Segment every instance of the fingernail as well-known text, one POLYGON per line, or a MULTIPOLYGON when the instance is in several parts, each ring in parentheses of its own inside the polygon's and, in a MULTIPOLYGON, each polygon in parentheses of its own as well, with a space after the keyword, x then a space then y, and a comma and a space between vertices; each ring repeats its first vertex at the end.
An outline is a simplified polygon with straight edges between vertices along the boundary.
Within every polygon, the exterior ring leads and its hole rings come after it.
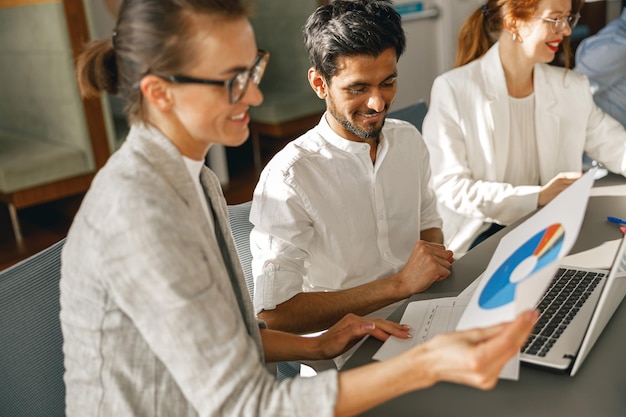
POLYGON ((363 329, 366 330, 372 330, 376 328, 375 323, 372 322, 368 322, 363 324, 363 329))
POLYGON ((539 316, 539 312, 536 310, 531 310, 527 312, 526 319, 529 321, 535 321, 537 320, 539 316))

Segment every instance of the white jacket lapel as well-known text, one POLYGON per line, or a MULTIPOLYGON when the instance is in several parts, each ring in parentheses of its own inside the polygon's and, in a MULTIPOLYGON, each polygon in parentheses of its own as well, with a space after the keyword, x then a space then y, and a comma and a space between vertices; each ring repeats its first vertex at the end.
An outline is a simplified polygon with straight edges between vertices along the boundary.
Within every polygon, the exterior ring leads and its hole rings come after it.
MULTIPOLYGON (((534 71, 535 111, 535 122, 536 130, 535 135, 537 143, 538 156, 539 160, 540 180, 541 184, 547 183, 554 175, 554 168, 555 162, 558 157, 558 150, 561 146, 560 131, 560 121, 558 116, 554 107, 557 103, 556 96, 552 88, 551 82, 547 79, 547 75, 543 65, 537 64, 534 71)), ((559 80, 553 80, 553 82, 559 82, 559 80)))
POLYGON ((495 164, 491 164, 487 170, 490 180, 501 180, 504 176, 508 159, 510 135, 509 108, 508 95, 504 73, 499 55, 498 42, 490 48, 490 49, 481 61, 481 69, 489 111, 489 115, 484 122, 486 125, 485 134, 480 137, 481 141, 489 140, 489 143, 483 143, 483 149, 491 151, 492 155, 486 154, 487 160, 499 161, 502 163, 495 164))

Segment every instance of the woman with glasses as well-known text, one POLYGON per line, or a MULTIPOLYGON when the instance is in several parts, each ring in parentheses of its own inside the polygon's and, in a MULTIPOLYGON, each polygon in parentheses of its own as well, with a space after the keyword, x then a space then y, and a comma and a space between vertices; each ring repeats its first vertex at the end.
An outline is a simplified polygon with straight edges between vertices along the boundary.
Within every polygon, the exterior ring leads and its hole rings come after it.
POLYGON ((125 0, 112 38, 91 42, 79 59, 77 71, 82 94, 93 95, 100 91, 118 92, 125 99, 131 127, 127 140, 97 174, 75 218, 63 249, 61 285, 61 321, 65 347, 66 416, 311 416, 354 415, 398 395, 446 380, 486 389, 493 386, 503 365, 518 351, 533 327, 537 314, 529 311, 513 322, 484 329, 442 335, 394 359, 339 374, 331 370, 312 378, 299 378, 277 381, 264 362, 329 358, 345 351, 366 334, 385 340, 390 335, 409 338, 408 327, 382 320, 347 316, 321 336, 308 338, 266 329, 255 318, 231 235, 225 202, 218 179, 202 162, 212 143, 237 147, 248 138, 249 107, 261 104, 262 96, 258 86, 269 56, 257 48, 248 16, 250 6, 246 0, 125 0))
POLYGON ((460 30, 457 52, 456 68, 438 77, 433 84, 429 109, 423 125, 423 135, 430 151, 434 188, 437 193, 446 246, 459 256, 498 230, 548 203, 581 175, 583 151, 614 173, 626 174, 626 132, 623 127, 594 104, 587 78, 571 70, 550 65, 560 48, 564 48, 568 67, 570 62, 569 38, 579 19, 580 0, 489 0, 470 15, 460 30))

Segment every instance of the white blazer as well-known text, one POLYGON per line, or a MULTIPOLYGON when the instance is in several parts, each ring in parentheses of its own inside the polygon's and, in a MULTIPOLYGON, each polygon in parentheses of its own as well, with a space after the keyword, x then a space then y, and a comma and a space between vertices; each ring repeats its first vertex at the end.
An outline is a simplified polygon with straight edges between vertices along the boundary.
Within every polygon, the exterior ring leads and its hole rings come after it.
POLYGON ((557 174, 564 171, 581 171, 583 151, 613 172, 626 174, 626 131, 622 125, 594 104, 587 77, 573 71, 545 64, 537 64, 534 68, 534 80, 536 135, 540 184, 516 187, 502 182, 506 171, 510 136, 509 98, 497 42, 483 57, 439 76, 433 84, 429 109, 423 124, 423 135, 430 152, 434 188, 437 194, 439 208, 444 224, 443 229, 447 246, 459 256, 466 252, 473 240, 492 223, 507 225, 536 209, 540 186, 545 184, 557 174))

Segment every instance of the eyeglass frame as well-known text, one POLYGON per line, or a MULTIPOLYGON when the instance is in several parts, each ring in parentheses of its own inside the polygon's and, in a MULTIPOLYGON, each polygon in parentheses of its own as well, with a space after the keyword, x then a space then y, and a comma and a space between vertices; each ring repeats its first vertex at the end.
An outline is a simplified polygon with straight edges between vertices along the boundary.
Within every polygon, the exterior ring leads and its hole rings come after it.
POLYGON ((581 17, 580 13, 576 13, 565 16, 562 16, 557 19, 539 16, 533 16, 534 18, 542 20, 546 22, 552 23, 552 27, 553 33, 557 34, 563 32, 565 29, 565 24, 567 24, 572 31, 576 27, 581 17), (559 23, 563 20, 561 19, 565 19, 563 25, 561 29, 557 31, 556 28, 559 23))
POLYGON ((269 51, 258 49, 256 57, 251 67, 241 71, 236 74, 231 78, 227 80, 218 80, 198 78, 182 75, 168 75, 153 73, 152 74, 167 81, 179 84, 193 84, 214 85, 226 87, 228 91, 228 95, 230 104, 236 104, 243 98, 249 86, 250 80, 257 85, 260 83, 266 69, 270 55, 269 51), (238 97, 234 97, 233 88, 238 77, 242 76, 242 74, 247 74, 247 78, 243 87, 238 97))

